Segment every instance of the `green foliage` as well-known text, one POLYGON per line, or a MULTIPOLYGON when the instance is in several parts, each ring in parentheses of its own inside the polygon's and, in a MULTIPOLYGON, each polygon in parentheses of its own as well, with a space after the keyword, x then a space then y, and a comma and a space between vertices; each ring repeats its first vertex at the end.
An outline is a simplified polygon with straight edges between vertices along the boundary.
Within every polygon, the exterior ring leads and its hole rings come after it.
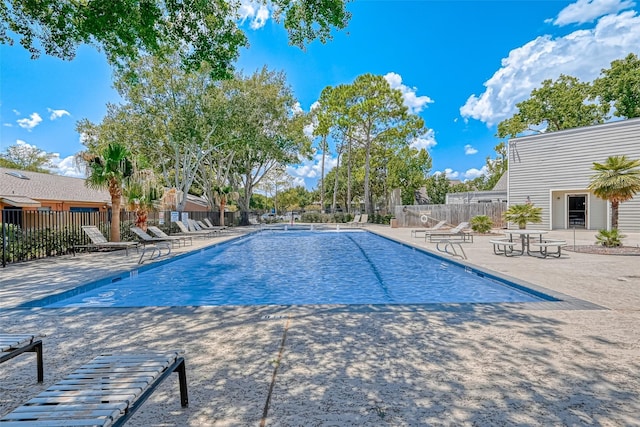
POLYGON ((536 132, 540 131, 541 127, 546 127, 545 131, 549 132, 602 123, 605 121, 608 109, 589 100, 593 100, 593 92, 590 84, 581 82, 576 78, 562 74, 555 82, 549 79, 542 82, 542 87, 532 90, 530 98, 517 104, 518 112, 514 116, 499 123, 497 135, 499 138, 514 137, 527 130, 536 132))
POLYGON ((593 87, 593 91, 595 95, 600 97, 602 102, 610 103, 614 106, 613 114, 618 117, 631 118, 640 117, 640 60, 636 54, 630 53, 625 59, 612 61, 610 69, 603 69, 599 78, 594 81, 593 87))
POLYGON ((596 236, 596 244, 600 244, 606 247, 617 247, 622 246, 622 239, 627 236, 620 234, 617 228, 614 228, 610 230, 601 229, 596 236))
POLYGON ((31 145, 22 143, 19 143, 14 145, 7 147, 4 153, 0 153, 0 167, 44 173, 50 173, 49 167, 53 167, 51 160, 55 154, 45 152, 45 151, 31 145))
POLYGON ((386 187, 390 189, 400 188, 401 192, 402 204, 409 205, 414 203, 415 192, 428 183, 428 174, 432 166, 432 160, 426 149, 418 149, 408 146, 404 146, 390 157, 387 163, 387 176, 386 187))
POLYGON ((445 173, 440 173, 429 177, 425 186, 427 194, 432 204, 444 204, 446 201, 446 195, 450 189, 450 182, 445 173))
POLYGON ((410 142, 426 133, 423 119, 416 115, 410 113, 404 104, 401 91, 392 88, 382 75, 365 74, 357 77, 353 83, 325 89, 322 94, 318 115, 319 127, 315 135, 325 135, 330 133, 337 141, 338 149, 342 154, 346 154, 347 180, 347 201, 352 200, 351 189, 351 168, 354 163, 354 156, 363 156, 363 196, 366 213, 373 213, 372 185, 386 181, 389 172, 387 163, 383 159, 389 159, 404 146, 408 146, 410 142), (372 161, 372 157, 377 155, 378 163, 372 161))
POLYGON ((488 233, 491 229, 493 225, 491 218, 485 215, 479 215, 471 218, 470 223, 472 230, 479 233, 488 233))
POLYGON ((5 246, 5 260, 8 262, 18 262, 71 253, 74 245, 81 244, 83 231, 69 227, 58 229, 45 228, 24 230, 17 226, 12 224, 4 224, 8 231, 5 246))
POLYGON ((529 223, 538 223, 542 222, 542 208, 533 206, 533 204, 526 203, 528 204, 520 204, 512 205, 502 214, 505 221, 516 223, 520 229, 525 229, 528 222, 529 223))
POLYGON ((108 189, 111 197, 113 217, 112 216, 110 239, 115 242, 120 241, 120 231, 119 227, 120 219, 120 209, 123 192, 123 187, 127 179, 132 176, 134 172, 132 163, 129 158, 130 152, 124 145, 114 142, 110 142, 107 146, 96 152, 82 152, 78 156, 86 165, 88 174, 85 183, 89 188, 102 189, 108 189))
MULTIPOLYGON (((162 57, 168 47, 181 50, 181 64, 188 69, 197 69, 203 64, 208 64, 212 76, 219 78, 228 78, 239 55, 239 49, 248 45, 247 37, 238 26, 238 9, 241 3, 222 0, 184 0, 180 1, 158 0, 133 1, 125 0, 93 1, 27 0, 8 0, 0 3, 0 43, 13 44, 9 31, 18 35, 20 42, 31 54, 34 59, 40 56, 40 50, 36 46, 41 45, 46 54, 69 60, 74 58, 79 44, 92 44, 104 51, 111 63, 121 66, 128 60, 135 59, 146 52, 162 57)), ((331 30, 346 28, 351 15, 346 10, 346 0, 304 0, 292 2, 287 0, 275 0, 271 3, 275 19, 282 20, 289 34, 290 43, 300 47, 317 38, 323 43, 331 39, 331 30)))
POLYGON ((636 193, 640 192, 640 159, 636 160, 632 160, 623 155, 621 156, 609 156, 604 163, 593 162, 593 169, 597 173, 591 177, 591 181, 588 187, 597 197, 609 201, 612 208, 612 228, 616 229, 618 225, 618 211, 619 203, 629 200, 634 197, 636 193))

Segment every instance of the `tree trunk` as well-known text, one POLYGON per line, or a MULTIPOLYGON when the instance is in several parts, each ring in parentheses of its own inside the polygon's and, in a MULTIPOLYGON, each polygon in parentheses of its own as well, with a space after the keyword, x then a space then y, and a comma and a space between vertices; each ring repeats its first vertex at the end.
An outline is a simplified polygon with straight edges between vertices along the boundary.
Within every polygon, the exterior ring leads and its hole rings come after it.
POLYGON ((365 168, 364 187, 365 209, 365 213, 372 216, 373 212, 370 194, 370 165, 371 149, 371 145, 368 141, 365 148, 365 168))
POLYGON ((225 220, 224 213, 226 202, 225 198, 221 198, 220 205, 220 226, 224 227, 224 222, 225 220))
POLYGON ((321 165, 320 196, 321 213, 325 212, 324 211, 324 170, 325 166, 326 148, 326 136, 323 136, 322 148, 323 152, 322 156, 321 165))
POLYGON ((339 177, 340 156, 340 153, 338 153, 336 168, 335 173, 334 186, 332 203, 332 207, 331 212, 335 214, 337 200, 338 184, 339 180, 338 175, 339 177))
POLYGON ((112 205, 112 213, 110 227, 110 240, 114 242, 120 242, 120 221, 121 201, 121 197, 118 193, 118 195, 112 195, 111 199, 112 205))
POLYGON ((612 223, 612 228, 617 230, 618 226, 618 219, 619 213, 618 215, 619 207, 619 203, 620 202, 616 201, 611 202, 612 223))

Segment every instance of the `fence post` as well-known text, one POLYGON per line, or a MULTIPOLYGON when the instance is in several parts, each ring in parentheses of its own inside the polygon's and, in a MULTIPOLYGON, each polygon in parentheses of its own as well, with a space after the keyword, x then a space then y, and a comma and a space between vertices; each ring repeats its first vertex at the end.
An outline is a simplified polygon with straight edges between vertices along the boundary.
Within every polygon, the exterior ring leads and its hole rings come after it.
POLYGON ((2 229, 2 268, 6 267, 6 244, 7 240, 6 235, 5 216, 5 213, 4 209, 0 211, 3 213, 0 217, 0 222, 2 229))

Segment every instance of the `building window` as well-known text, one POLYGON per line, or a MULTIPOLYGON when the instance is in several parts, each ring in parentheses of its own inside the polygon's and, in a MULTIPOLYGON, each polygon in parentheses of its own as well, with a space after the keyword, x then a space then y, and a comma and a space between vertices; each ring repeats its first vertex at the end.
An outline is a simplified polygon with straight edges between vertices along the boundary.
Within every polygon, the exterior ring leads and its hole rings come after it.
POLYGON ((69 210, 71 212, 84 213, 99 212, 99 208, 95 207, 70 207, 69 210))

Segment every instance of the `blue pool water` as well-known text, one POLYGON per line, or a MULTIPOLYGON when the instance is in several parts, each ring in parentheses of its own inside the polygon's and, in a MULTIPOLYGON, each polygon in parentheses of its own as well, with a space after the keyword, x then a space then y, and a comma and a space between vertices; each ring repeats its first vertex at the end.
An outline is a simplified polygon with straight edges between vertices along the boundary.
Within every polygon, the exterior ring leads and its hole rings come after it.
POLYGON ((528 302, 545 300, 544 295, 529 293, 505 283, 483 277, 469 269, 365 231, 348 232, 306 231, 262 231, 199 252, 126 277, 122 279, 50 304, 46 307, 86 306, 91 307, 180 306, 339 304, 489 303, 506 302, 528 302))

